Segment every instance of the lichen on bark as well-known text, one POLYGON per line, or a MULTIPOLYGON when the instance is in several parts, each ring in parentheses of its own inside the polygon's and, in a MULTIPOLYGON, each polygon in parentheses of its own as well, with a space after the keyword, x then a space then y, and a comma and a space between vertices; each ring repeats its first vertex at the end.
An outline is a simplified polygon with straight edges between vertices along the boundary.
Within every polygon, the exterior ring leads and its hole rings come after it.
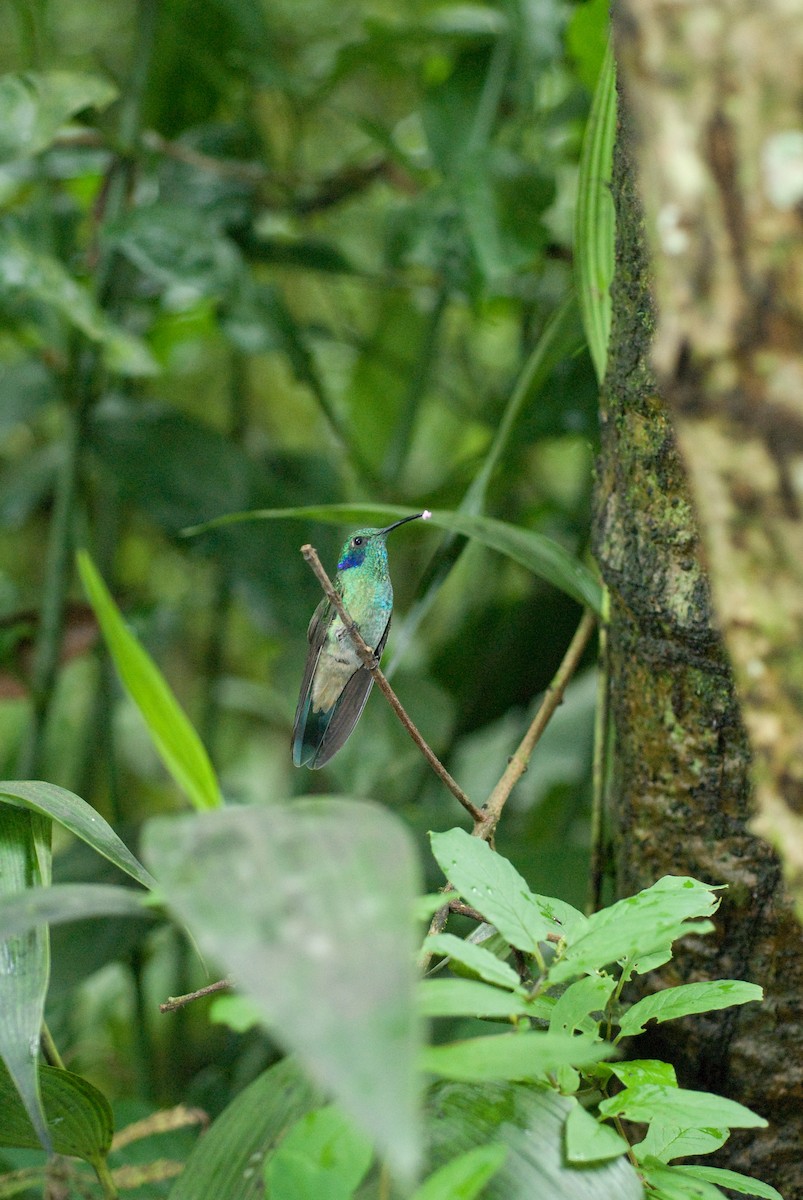
POLYGON ((803 1194, 803 1069, 803 1036, 798 999, 803 991, 803 947, 774 852, 748 828, 753 811, 749 752, 729 661, 713 619, 708 581, 687 479, 666 405, 658 391, 650 356, 655 321, 641 211, 636 193, 632 138, 619 126, 613 183, 617 212, 617 244, 609 366, 602 401, 602 444, 596 493, 595 551, 610 594, 607 673, 615 745, 607 791, 617 889, 623 895, 647 886, 665 873, 694 875, 714 884, 728 883, 713 937, 688 939, 651 984, 657 986, 722 977, 750 979, 765 986, 766 1003, 665 1024, 650 1050, 676 1064, 681 1084, 730 1094, 768 1118, 774 1127, 765 1134, 733 1135, 719 1163, 757 1175, 792 1195, 803 1194))

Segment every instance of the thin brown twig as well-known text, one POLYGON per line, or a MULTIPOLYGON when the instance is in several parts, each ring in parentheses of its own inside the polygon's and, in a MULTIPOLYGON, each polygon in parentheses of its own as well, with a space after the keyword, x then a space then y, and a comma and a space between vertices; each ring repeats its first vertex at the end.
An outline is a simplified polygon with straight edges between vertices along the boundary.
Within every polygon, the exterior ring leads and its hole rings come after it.
MULTIPOLYGON (((586 610, 558 669, 545 693, 541 705, 517 749, 512 756, 505 771, 494 788, 472 831, 472 835, 491 841, 505 804, 513 788, 527 768, 531 756, 536 745, 553 714, 562 701, 565 690, 579 663, 596 623, 596 616, 590 610, 586 610)), ((447 899, 432 917, 427 935, 440 933, 445 928, 453 902, 447 899)), ((448 882, 441 890, 446 895, 455 889, 448 882)), ((424 970, 432 956, 428 955, 424 960, 424 970)))
POLYGON ((159 1010, 163 1013, 175 1011, 196 1000, 220 991, 226 990, 232 987, 233 983, 231 979, 225 978, 207 985, 195 991, 176 997, 168 997, 167 1001, 159 1005, 159 1010))
POLYGON ((428 745, 404 709, 380 668, 373 649, 366 644, 348 613, 319 559, 316 550, 308 543, 301 547, 302 555, 313 571, 328 599, 338 614, 366 668, 370 670, 379 688, 383 693, 409 735, 418 747, 435 773, 477 823, 483 823, 483 814, 462 790, 428 745))
POLYGON ((503 774, 493 789, 471 834, 488 841, 492 838, 504 807, 515 785, 527 769, 533 751, 553 714, 562 702, 566 688, 576 669, 595 627, 597 617, 590 609, 586 609, 561 663, 545 693, 542 702, 521 742, 511 757, 503 774))

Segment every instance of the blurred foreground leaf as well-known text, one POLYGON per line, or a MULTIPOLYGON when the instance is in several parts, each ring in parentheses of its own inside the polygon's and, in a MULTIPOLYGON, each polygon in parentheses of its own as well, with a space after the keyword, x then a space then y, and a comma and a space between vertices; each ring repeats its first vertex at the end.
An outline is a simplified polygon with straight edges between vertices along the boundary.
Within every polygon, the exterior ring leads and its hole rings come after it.
POLYGON ((329 1091, 375 1143, 394 1171, 411 1177, 420 1158, 419 1080, 416 1061, 420 1036, 415 995, 415 932, 412 914, 419 876, 412 845, 404 826, 384 810, 367 802, 319 800, 296 802, 290 807, 248 808, 150 822, 145 831, 144 851, 175 914, 192 930, 202 950, 236 978, 238 987, 255 1001, 274 1037, 297 1054, 312 1078, 329 1091))

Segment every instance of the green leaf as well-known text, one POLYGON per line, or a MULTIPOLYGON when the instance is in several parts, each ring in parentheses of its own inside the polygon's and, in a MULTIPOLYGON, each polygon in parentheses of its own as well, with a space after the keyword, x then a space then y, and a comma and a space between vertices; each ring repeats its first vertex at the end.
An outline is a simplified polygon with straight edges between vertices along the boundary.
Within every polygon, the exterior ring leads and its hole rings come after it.
POLYGON ((185 308, 204 297, 218 298, 225 294, 235 281, 240 267, 240 258, 232 242, 220 234, 205 214, 180 203, 158 203, 133 207, 115 221, 104 228, 104 239, 121 253, 151 280, 164 287, 173 287, 173 303, 185 308))
MULTIPOLYGON (((53 1150, 57 1153, 76 1156, 94 1164, 105 1157, 111 1145, 114 1128, 111 1108, 105 1096, 82 1077, 65 1070, 42 1066, 38 1071, 43 1105, 53 1150)), ((0 1064, 0 1111, 3 1119, 0 1123, 0 1146, 41 1150, 41 1140, 22 1104, 10 1077, 0 1064)))
POLYGON ((486 920, 494 925, 510 944, 529 953, 538 952, 538 944, 546 940, 549 933, 554 932, 556 926, 545 918, 525 881, 509 861, 492 850, 486 841, 472 836, 461 829, 455 828, 441 833, 430 833, 430 839, 433 853, 441 869, 460 895, 471 905, 480 911, 486 920))
POLYGON ((763 996, 762 988, 758 985, 736 980, 718 980, 682 985, 664 990, 645 997, 632 1006, 621 1018, 619 1037, 633 1036, 643 1032, 648 1022, 654 1020, 659 1023, 689 1015, 761 1000, 763 996))
MULTIPOLYGON (((567 949, 549 969, 549 982, 558 982, 586 972, 601 970, 612 963, 626 959, 634 970, 645 969, 646 962, 657 952, 661 962, 669 958, 671 943, 688 931, 690 918, 709 917, 716 909, 719 901, 713 889, 691 878, 675 876, 665 876, 650 888, 601 910, 589 917, 586 926, 567 932, 567 949)), ((697 931, 707 931, 710 927, 707 922, 703 927, 696 925, 697 931)))
POLYGON ((582 1067, 597 1061, 610 1052, 610 1045, 584 1035, 573 1037, 561 1034, 534 1031, 509 1033, 469 1039, 426 1048, 422 1057, 423 1068, 446 1078, 468 1081, 540 1079, 562 1066, 582 1067))
POLYGON ((685 1128, 705 1129, 713 1126, 731 1128, 751 1128, 766 1127, 768 1122, 744 1106, 732 1100, 711 1093, 694 1091, 665 1085, 641 1084, 628 1088, 616 1095, 601 1102, 598 1108, 603 1116, 621 1115, 632 1121, 647 1122, 655 1120, 685 1128))
POLYGON ((442 933, 428 936, 423 943, 423 952, 445 955, 451 960, 462 965, 488 983, 510 988, 518 987, 520 983, 519 976, 512 967, 489 950, 469 940, 460 938, 452 934, 442 933))
POLYGON ((660 1200, 726 1200, 725 1195, 714 1185, 704 1180, 695 1178, 686 1174, 684 1169, 666 1165, 662 1163, 649 1161, 642 1164, 644 1179, 656 1190, 652 1194, 657 1196, 660 1200))
POLYGON ((449 1081, 433 1085, 428 1098, 427 1127, 430 1133, 432 1159, 435 1164, 451 1161, 458 1153, 493 1142, 507 1146, 508 1153, 505 1162, 486 1187, 482 1200, 643 1200, 643 1190, 635 1170, 625 1157, 604 1163, 589 1163, 577 1168, 567 1162, 564 1152, 564 1128, 567 1116, 576 1103, 552 1090, 530 1084, 498 1083, 462 1084, 449 1081))
POLYGON ((713 1183, 737 1192, 751 1196, 759 1197, 763 1200, 783 1200, 781 1194, 772 1186, 740 1173, 727 1169, 705 1166, 685 1165, 680 1169, 686 1175, 713 1183))
POLYGON ((546 1004, 539 998, 529 1002, 524 996, 475 980, 454 978, 450 979, 425 979, 419 984, 418 993, 419 1012, 428 1017, 469 1016, 507 1019, 514 1016, 525 1016, 542 1019, 548 1017, 551 1010, 551 1004, 546 1004))
POLYGON ((639 1161, 651 1157, 667 1162, 672 1159, 712 1153, 728 1140, 730 1130, 713 1128, 685 1129, 676 1124, 667 1124, 657 1120, 653 1120, 643 1141, 634 1145, 633 1150, 639 1161))
POLYGON ((57 924, 95 916, 120 915, 141 918, 150 915, 142 903, 143 894, 127 888, 109 885, 76 883, 31 888, 12 896, 0 896, 0 941, 8 937, 24 934, 43 924, 57 924))
POLYGON ((11 297, 17 296, 43 304, 57 312, 71 326, 79 330, 89 339, 102 347, 105 363, 111 371, 128 376, 149 376, 158 373, 158 366, 144 342, 112 322, 96 303, 87 289, 76 282, 57 259, 36 249, 14 231, 6 229, 0 232, 0 287, 11 297))
POLYGON ((262 1024, 262 1012, 253 1001, 245 997, 235 994, 223 994, 215 997, 210 1005, 208 1015, 210 1022, 225 1025, 239 1033, 243 1033, 262 1024))
MULTIPOLYGON (((51 1143, 41 1098, 37 1059, 49 974, 49 945, 47 927, 39 926, 27 933, 12 937, 0 945, 0 1055, 9 1072, 39 1143, 50 1150, 51 1143)), ((50 878, 49 840, 44 830, 45 822, 38 814, 20 810, 7 804, 0 804, 0 897, 14 898, 29 888, 48 885, 50 878)))
POLYGON ((369 1168, 373 1155, 371 1144, 336 1106, 327 1106, 304 1115, 288 1130, 278 1147, 265 1163, 265 1182, 268 1195, 287 1200, 350 1200, 369 1168))
POLYGON ((413 1194, 409 1200, 471 1200, 480 1195, 485 1186, 501 1168, 507 1157, 508 1151, 504 1145, 492 1144, 470 1150, 447 1163, 430 1176, 413 1194))
POLYGON ((566 1155, 569 1162, 581 1164, 618 1158, 628 1150, 628 1143, 611 1127, 597 1120, 577 1102, 567 1116, 565 1128, 566 1155))
POLYGON ((160 756, 170 774, 194 806, 199 809, 219 807, 222 803, 219 785, 213 768, 200 739, 153 661, 126 626, 110 594, 87 552, 82 550, 77 555, 79 571, 85 590, 97 617, 109 651, 122 681, 141 713, 160 756))
POLYGON ((579 1029, 591 1033, 596 1031, 598 1022, 589 1016, 592 1012, 604 1010, 616 984, 615 977, 594 974, 584 977, 570 985, 556 1001, 550 1019, 550 1031, 555 1032, 572 1032, 579 1029))
POLYGON ((675 1069, 672 1065, 658 1060, 631 1060, 627 1062, 613 1062, 604 1064, 599 1068, 600 1072, 616 1076, 627 1088, 643 1084, 656 1084, 660 1086, 678 1087, 675 1069))
MULTIPOLYGON (((601 612, 602 594, 599 582, 587 567, 555 541, 537 532, 478 515, 441 510, 433 510, 430 519, 433 525, 473 538, 489 548, 505 555, 597 612, 601 612)), ((388 505, 347 504, 255 510, 251 512, 233 513, 184 530, 184 536, 194 536, 225 525, 251 520, 306 519, 338 524, 357 524, 376 520, 383 521, 409 515, 409 509, 388 505)))
POLYGON ((36 781, 2 781, 0 785, 0 798, 17 807, 23 807, 56 821, 125 873, 150 890, 156 885, 154 879, 131 852, 101 815, 81 798, 70 791, 52 784, 36 781))
POLYGON ((615 216, 611 188, 613 146, 616 127, 616 70, 612 47, 609 41, 598 80, 582 146, 575 218, 575 265, 577 289, 587 341, 600 385, 605 377, 611 321, 610 287, 614 271, 615 216))
POLYGON ((65 71, 8 73, 0 77, 0 163, 32 157, 48 146, 63 125, 72 117, 85 108, 105 108, 117 95, 116 86, 97 76, 65 71))
POLYGON ((257 1004, 274 1037, 285 1047, 295 1049, 311 1076, 333 1096, 373 1140, 391 1167, 401 1175, 410 1175, 420 1155, 419 1082, 415 1064, 421 1032, 415 1002, 415 929, 412 915, 418 880, 414 848, 403 825, 380 806, 339 798, 296 801, 288 807, 244 808, 152 821, 146 826, 143 855, 155 871, 171 908, 196 936, 202 950, 236 978, 240 990, 257 1004))
POLYGON ((261 1161, 275 1151, 285 1133, 299 1117, 320 1105, 320 1099, 294 1059, 285 1059, 262 1074, 233 1100, 193 1148, 183 1171, 170 1190, 169 1200, 197 1200, 204 1195, 218 1200, 262 1200, 265 1192, 261 1161))

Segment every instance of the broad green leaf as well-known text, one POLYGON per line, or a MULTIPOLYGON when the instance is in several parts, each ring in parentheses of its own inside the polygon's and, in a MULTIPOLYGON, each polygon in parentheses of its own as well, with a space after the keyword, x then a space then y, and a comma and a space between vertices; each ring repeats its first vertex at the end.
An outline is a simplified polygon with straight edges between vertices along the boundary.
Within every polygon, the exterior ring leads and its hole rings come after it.
POLYGON ((660 1086, 678 1087, 675 1069, 672 1065, 658 1060, 631 1060, 627 1062, 614 1062, 603 1064, 599 1067, 599 1072, 616 1076, 627 1088, 643 1084, 656 1084, 660 1086))
POLYGON ((494 925, 510 944, 529 953, 537 952, 539 945, 556 927, 543 916, 525 881, 509 861, 492 850, 486 841, 472 836, 461 829, 455 828, 442 833, 430 833, 433 854, 447 878, 468 903, 480 911, 486 920, 494 925))
POLYGON ((762 988, 757 985, 737 980, 718 980, 682 985, 664 990, 645 997, 632 1006, 621 1018, 619 1037, 632 1036, 642 1033, 650 1019, 660 1023, 692 1014, 705 1012, 760 1000, 763 996, 762 988))
POLYGON ((763 1200, 783 1200, 781 1194, 772 1186, 740 1173, 727 1169, 706 1166, 686 1165, 679 1169, 685 1174, 696 1179, 705 1180, 709 1182, 749 1196, 759 1197, 763 1200))
POLYGON ((264 1172, 267 1195, 287 1200, 350 1200, 369 1168, 373 1155, 372 1145, 337 1106, 328 1106, 302 1115, 287 1132, 273 1154, 267 1159, 264 1172))
POLYGON ((0 802, 4 799, 12 805, 29 809, 51 819, 61 825, 125 873, 147 888, 154 888, 155 881, 101 815, 81 798, 68 790, 49 783, 37 781, 2 781, 0 785, 0 802))
POLYGON ((45 305, 54 310, 67 322, 101 347, 106 365, 112 371, 127 376, 148 376, 158 373, 158 366, 144 342, 111 321, 85 288, 69 274, 59 260, 37 249, 12 229, 0 232, 0 287, 11 297, 19 296, 45 305))
POLYGON ((597 1061, 610 1052, 610 1046, 595 1038, 534 1031, 473 1038, 426 1048, 421 1059, 424 1069, 447 1078, 466 1081, 541 1079, 562 1066, 582 1067, 597 1061))
POLYGON ((72 117, 85 108, 105 108, 117 95, 116 86, 98 76, 58 70, 44 72, 9 73, 0 77, 0 163, 32 157, 48 146, 63 125, 72 117))
POLYGON ((263 1073, 233 1100, 193 1148, 183 1171, 170 1189, 169 1200, 197 1200, 205 1196, 219 1200, 262 1200, 265 1193, 262 1160, 273 1152, 285 1134, 299 1118, 319 1105, 320 1099, 294 1059, 285 1059, 263 1073))
POLYGON ((713 1184, 686 1174, 684 1169, 666 1165, 662 1163, 649 1161, 642 1164, 644 1177, 654 1190, 653 1194, 661 1200, 727 1200, 724 1193, 713 1184))
POLYGON ((650 1125, 644 1139, 633 1146, 634 1155, 640 1160, 650 1157, 667 1162, 675 1158, 709 1154, 720 1148, 728 1139, 730 1130, 715 1128, 686 1129, 674 1124, 667 1124, 655 1119, 650 1125))
POLYGON ((589 1016, 593 1012, 604 1010, 616 984, 615 977, 594 974, 582 978, 571 984, 556 1001, 550 1019, 550 1031, 555 1032, 572 1032, 577 1029, 586 1032, 595 1032, 598 1022, 589 1016))
POLYGON ((199 737, 155 664, 127 627, 106 586, 87 552, 82 550, 78 554, 78 567, 86 593, 98 619, 108 649, 123 683, 142 715, 158 752, 168 771, 193 805, 200 809, 219 807, 222 803, 219 785, 213 768, 199 737))
POLYGON ((423 943, 423 952, 445 955, 451 960, 462 965, 488 983, 510 988, 518 987, 520 983, 519 976, 512 967, 489 950, 467 939, 462 939, 447 932, 428 936, 423 943))
POLYGON ((600 1113, 605 1116, 621 1115, 632 1121, 647 1122, 654 1120, 681 1127, 706 1129, 711 1127, 744 1128, 766 1127, 768 1122, 744 1106, 732 1100, 713 1094, 663 1085, 642 1084, 627 1088, 615 1096, 602 1101, 599 1106, 600 1113))
POLYGON ((615 215, 611 190, 612 156, 616 125, 616 72, 612 46, 609 42, 597 84, 582 146, 575 218, 575 266, 577 290, 587 339, 599 384, 605 377, 611 321, 610 287, 614 271, 615 215))
POLYGON ((151 280, 164 287, 172 287, 174 305, 185 308, 204 297, 219 298, 231 288, 240 268, 240 259, 233 243, 221 235, 205 214, 179 203, 158 202, 131 208, 114 222, 104 227, 104 239, 133 263, 151 280))
POLYGON ((539 998, 529 1001, 522 995, 475 980, 454 978, 450 979, 425 979, 419 984, 418 993, 419 1011, 427 1017, 470 1016, 506 1019, 515 1016, 526 1016, 534 1018, 548 1018, 552 1006, 539 998))
MULTIPOLYGON (((41 1099, 37 1060, 49 974, 49 944, 47 927, 39 927, 0 943, 0 1055, 9 1072, 39 1143, 49 1149, 51 1144, 41 1099)), ((39 815, 0 803, 0 897, 12 899, 33 887, 47 886, 50 880, 49 842, 42 827, 45 823, 39 815)))
POLYGON ((475 1085, 451 1082, 435 1083, 429 1093, 427 1114, 434 1165, 451 1161, 456 1155, 478 1146, 497 1143, 507 1147, 507 1159, 481 1195, 488 1200, 643 1200, 643 1190, 635 1170, 625 1157, 603 1163, 589 1163, 577 1168, 567 1162, 564 1151, 565 1120, 577 1101, 559 1095, 552 1089, 529 1084, 483 1082, 475 1085))
POLYGON ((91 917, 113 915, 142 918, 151 915, 142 903, 143 894, 128 888, 110 885, 75 883, 31 888, 11 896, 0 896, 0 942, 3 938, 24 934, 43 924, 58 924, 91 917))
POLYGON ((216 997, 210 1005, 208 1015, 210 1022, 226 1025, 237 1032, 242 1033, 261 1024, 261 1011, 251 999, 235 994, 225 994, 216 997))
POLYGON ((567 1116, 565 1128, 566 1155, 569 1162, 581 1164, 617 1158, 628 1151, 628 1143, 610 1126, 597 1120, 577 1102, 567 1116))
MULTIPOLYGON (((105 1096, 84 1078, 65 1070, 42 1066, 38 1071, 43 1105, 53 1150, 57 1153, 76 1156, 94 1164, 105 1157, 111 1145, 114 1128, 111 1108, 105 1096)), ((0 1146, 34 1149, 41 1149, 41 1140, 22 1104, 7 1071, 0 1064, 0 1146)))
MULTIPOLYGON (((440 510, 433 510, 430 519, 433 525, 474 539, 489 548, 505 555, 597 612, 601 611, 602 596, 600 584, 590 570, 557 542, 537 532, 478 515, 440 510)), ((251 512, 233 513, 184 530, 185 536, 194 536, 225 525, 248 520, 304 519, 339 524, 356 524, 373 521, 389 521, 409 514, 410 509, 387 505, 348 504, 255 510, 251 512)))
MULTIPOLYGON (((601 970, 612 963, 626 959, 636 971, 644 967, 644 961, 657 952, 668 955, 672 942, 690 930, 688 922, 694 918, 708 917, 716 910, 719 900, 712 888, 688 877, 665 876, 650 888, 616 903, 593 914, 579 931, 569 931, 567 949, 549 969, 549 982, 559 982, 588 971, 601 970)), ((699 932, 708 931, 710 923, 694 925, 699 932)))
POLYGON ((472 1200, 480 1194, 488 1182, 501 1168, 507 1157, 507 1148, 500 1144, 491 1144, 470 1150, 447 1163, 430 1176, 413 1194, 410 1200, 472 1200))
POLYGON ((415 928, 412 916, 418 881, 414 849, 405 828, 387 811, 372 804, 339 798, 296 801, 291 805, 236 809, 151 821, 145 831, 143 855, 156 873, 170 907, 197 938, 202 951, 237 979, 238 988, 257 1004, 274 1038, 296 1051, 312 1077, 334 1097, 372 1139, 383 1156, 400 1175, 410 1175, 419 1158, 419 1088, 416 1059, 420 1035, 415 999, 415 928))

